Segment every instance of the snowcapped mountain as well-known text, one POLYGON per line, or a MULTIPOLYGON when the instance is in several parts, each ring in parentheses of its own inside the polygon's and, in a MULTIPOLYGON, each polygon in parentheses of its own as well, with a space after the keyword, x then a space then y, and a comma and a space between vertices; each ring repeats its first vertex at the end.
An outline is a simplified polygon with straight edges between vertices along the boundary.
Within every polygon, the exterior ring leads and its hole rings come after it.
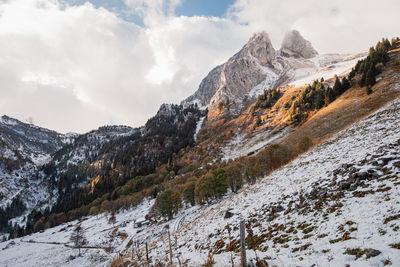
POLYGON ((21 197, 26 202, 27 206, 35 205, 36 198, 40 199, 41 192, 45 191, 46 185, 42 184, 38 179, 39 175, 39 167, 48 162, 52 154, 63 146, 71 141, 71 136, 66 136, 53 131, 22 122, 6 116, 2 116, 0 120, 0 150, 1 154, 0 163, 0 181, 1 185, 0 189, 1 207, 7 206, 11 201, 17 197, 21 197))
POLYGON ((319 54, 297 31, 290 31, 284 38, 281 49, 275 51, 266 32, 254 34, 246 45, 224 64, 215 68, 203 79, 198 90, 180 105, 163 104, 155 115, 142 127, 134 129, 126 126, 106 126, 82 135, 63 135, 3 116, 0 122, 1 151, 0 172, 0 233, 13 239, 0 243, 0 265, 27 266, 47 265, 84 266, 142 266, 151 264, 162 266, 168 261, 184 266, 224 266, 239 265, 239 222, 244 219, 247 225, 246 242, 248 262, 263 261, 273 266, 341 266, 349 264, 360 266, 400 265, 399 248, 400 210, 396 208, 399 201, 400 146, 400 40, 381 40, 363 61, 355 62, 366 55, 319 54), (69 237, 78 223, 82 227, 89 242, 83 248, 85 256, 75 257, 69 237), (27 227, 13 227, 9 223, 27 227))
MULTIPOLYGON (((275 50, 266 32, 261 32, 254 34, 243 48, 225 63, 213 69, 202 81, 198 89, 193 95, 182 101, 182 104, 195 103, 202 107, 208 107, 210 113, 209 118, 219 117, 219 111, 222 106, 229 107, 230 115, 237 116, 252 103, 253 103, 257 96, 265 90, 273 89, 300 80, 304 84, 312 81, 311 78, 319 78, 330 75, 334 73, 338 74, 354 66, 357 60, 366 55, 364 54, 354 55, 350 61, 349 55, 331 54, 319 55, 310 42, 304 39, 298 31, 294 30, 287 33, 285 36, 280 50, 275 50)), ((295 85, 300 85, 298 81, 295 85)))
POLYGON ((7 116, 2 116, 0 122, 0 149, 1 153, 0 164, 0 208, 4 209, 11 205, 19 205, 19 210, 6 219, 23 226, 26 222, 24 217, 34 209, 42 210, 46 208, 51 208, 58 199, 57 179, 48 175, 49 169, 57 168, 58 173, 57 177, 72 165, 76 165, 95 157, 103 144, 112 140, 130 135, 138 131, 127 126, 106 126, 82 135, 71 133, 65 135, 11 118, 7 116))
POLYGON ((231 242, 237 249, 239 242, 239 222, 243 219, 250 222, 250 228, 260 250, 247 249, 247 260, 254 263, 256 258, 265 259, 270 265, 285 266, 310 266, 319 264, 323 266, 383 266, 386 261, 397 267, 400 263, 398 248, 400 210, 397 204, 400 191, 399 175, 400 101, 396 100, 373 114, 333 136, 286 166, 274 172, 236 194, 232 193, 213 203, 191 207, 179 212, 174 219, 136 228, 135 223, 151 211, 154 200, 145 200, 137 207, 117 212, 115 226, 109 224, 107 213, 87 217, 81 221, 77 220, 24 237, 0 243, 0 265, 26 266, 49 265, 78 266, 109 266, 114 258, 116 263, 131 266, 146 264, 146 242, 150 259, 153 264, 165 262, 168 254, 168 228, 170 233, 173 252, 173 264, 184 263, 188 266, 201 266, 212 256, 215 266, 230 266, 233 260, 235 267, 240 265, 240 254, 236 248, 231 252, 224 249, 231 242), (77 257, 69 238, 74 228, 79 222, 84 229, 89 245, 83 249, 83 257, 77 257), (231 232, 225 230, 228 224, 231 232), (227 210, 231 214, 226 218, 227 210))
POLYGON ((23 165, 28 161, 36 165, 41 165, 41 160, 45 160, 48 156, 56 151, 71 140, 66 136, 53 131, 22 122, 4 115, 0 119, 0 137, 1 147, 0 147, 3 163, 8 164, 10 169, 21 167, 23 165))

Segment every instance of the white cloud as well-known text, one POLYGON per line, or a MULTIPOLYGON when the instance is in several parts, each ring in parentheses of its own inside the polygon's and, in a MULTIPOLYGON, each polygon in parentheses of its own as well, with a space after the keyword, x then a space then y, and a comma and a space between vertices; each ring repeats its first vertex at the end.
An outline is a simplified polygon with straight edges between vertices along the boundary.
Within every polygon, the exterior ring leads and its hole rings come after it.
POLYGON ((332 1, 310 0, 299 1, 295 0, 237 0, 228 13, 229 18, 243 24, 246 24, 253 31, 266 30, 270 35, 276 47, 279 47, 283 35, 287 30, 296 29, 300 31, 305 37, 311 41, 318 51, 323 53, 332 52, 356 52, 365 49, 374 44, 382 37, 392 37, 400 34, 398 11, 400 10, 400 1, 396 0, 383 0, 379 1, 371 0, 336 0, 332 1))
POLYGON ((222 63, 242 47, 253 31, 267 30, 278 49, 285 30, 297 28, 322 52, 342 51, 358 51, 366 48, 384 36, 399 35, 398 22, 395 12, 400 10, 399 3, 393 0, 382 0, 377 6, 371 1, 351 1, 337 0, 324 3, 314 0, 299 1, 289 0, 274 1, 270 0, 238 0, 224 18, 208 17, 177 17, 174 13, 175 8, 181 4, 181 0, 125 0, 131 11, 143 17, 144 27, 122 20, 117 15, 103 8, 97 8, 87 3, 78 7, 61 4, 56 0, 12 0, 0 2, 0 85, 2 96, 0 100, 0 112, 21 119, 32 117, 37 124, 63 132, 72 131, 84 132, 110 122, 135 126, 143 125, 147 119, 155 113, 161 103, 178 102, 195 91, 202 78, 215 66, 222 63))

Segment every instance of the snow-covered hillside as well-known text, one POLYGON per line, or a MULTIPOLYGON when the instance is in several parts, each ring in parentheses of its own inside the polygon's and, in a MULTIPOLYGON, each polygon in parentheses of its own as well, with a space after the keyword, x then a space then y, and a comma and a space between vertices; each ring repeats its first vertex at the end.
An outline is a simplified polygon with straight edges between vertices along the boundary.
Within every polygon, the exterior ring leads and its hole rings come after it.
POLYGON ((127 126, 105 126, 85 134, 80 135, 71 133, 65 135, 30 124, 28 124, 3 115, 0 119, 0 208, 4 209, 9 206, 18 199, 23 203, 24 208, 14 212, 14 216, 10 221, 12 225, 17 224, 23 226, 26 224, 26 216, 34 209, 43 210, 48 207, 51 208, 57 200, 58 196, 58 191, 45 174, 42 167, 52 161, 57 168, 59 173, 63 173, 69 164, 77 164, 87 160, 90 156, 95 157, 102 145, 111 140, 124 137, 132 134, 137 130, 127 126))
POLYGON ((39 171, 39 167, 48 162, 51 158, 51 154, 58 150, 63 146, 73 140, 74 134, 63 135, 56 132, 17 120, 4 115, 0 119, 0 151, 1 155, 0 160, 0 208, 8 206, 16 197, 20 197, 23 201, 28 210, 37 205, 40 205, 44 202, 51 203, 53 196, 51 190, 49 190, 47 182, 40 179, 41 174, 39 171))
MULTIPOLYGON (((230 266, 230 252, 225 251, 229 238, 224 226, 229 225, 232 230, 232 241, 238 241, 238 226, 241 219, 249 222, 259 248, 257 256, 265 259, 270 264, 280 266, 343 266, 347 264, 354 266, 382 266, 390 263, 394 266, 400 265, 399 243, 400 239, 400 152, 400 100, 396 100, 367 118, 340 132, 292 162, 237 194, 230 194, 218 202, 207 205, 191 207, 182 211, 172 220, 134 229, 132 221, 145 215, 152 203, 145 201, 137 208, 117 214, 117 226, 108 225, 104 216, 87 218, 82 224, 86 231, 89 242, 83 257, 75 257, 77 252, 68 247, 70 234, 77 221, 21 238, 1 243, 0 266, 35 266, 39 263, 43 265, 98 266, 107 265, 110 259, 120 254, 129 254, 132 250, 131 242, 138 241, 144 265, 144 242, 148 242, 152 263, 165 262, 168 251, 167 231, 165 227, 169 225, 173 243, 174 263, 189 266, 199 266, 205 263, 211 251, 216 266, 230 266), (106 252, 104 246, 114 246, 113 252, 106 252), (232 217, 223 219, 227 210, 232 213, 232 217), (131 221, 125 226, 118 226, 122 221, 131 221), (218 247, 217 242, 224 245, 218 247)), ((247 253, 249 261, 255 259, 255 252, 249 249, 247 253)), ((239 253, 233 253, 235 265, 240 263, 239 253)), ((129 255, 124 261, 133 261, 129 255)), ((133 260, 138 261, 137 255, 133 260)))
MULTIPOLYGON (((209 251, 213 251, 217 267, 230 265, 230 254, 216 250, 215 243, 222 238, 226 244, 230 238, 224 228, 228 223, 233 230, 234 240, 238 239, 238 225, 240 220, 248 220, 252 222, 253 231, 259 237, 264 235, 259 247, 266 252, 257 252, 259 257, 268 257, 268 261, 279 266, 310 266, 314 264, 318 266, 341 266, 347 264, 354 266, 383 266, 385 260, 389 260, 396 266, 400 264, 400 254, 398 250, 400 219, 400 183, 399 179, 400 167, 400 101, 397 100, 364 120, 339 133, 283 168, 264 178, 260 182, 237 195, 233 195, 216 204, 204 207, 176 219, 181 225, 173 235, 177 236, 180 259, 183 263, 187 258, 190 266, 197 266, 206 262, 209 251), (363 256, 359 259, 345 253, 357 248, 361 250, 368 249, 365 253, 381 253, 375 257, 363 256), (224 219, 224 214, 228 210, 234 214, 230 219, 224 219)), ((154 242, 153 257, 162 254, 166 249, 165 243, 161 240, 154 242)), ((255 257, 254 252, 249 250, 248 254, 250 259, 255 257)), ((239 263, 238 252, 235 256, 235 263, 239 263)))

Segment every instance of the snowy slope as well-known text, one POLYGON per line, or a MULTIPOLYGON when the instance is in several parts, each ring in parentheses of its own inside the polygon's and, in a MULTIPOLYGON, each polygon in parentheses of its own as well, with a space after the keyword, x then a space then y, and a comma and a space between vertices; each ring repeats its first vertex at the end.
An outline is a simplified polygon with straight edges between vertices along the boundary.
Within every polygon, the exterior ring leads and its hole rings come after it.
POLYGON ((51 154, 58 150, 63 146, 74 139, 74 134, 63 135, 56 132, 17 120, 4 115, 0 119, 0 208, 7 207, 15 197, 19 197, 24 203, 28 210, 38 205, 42 205, 53 201, 53 193, 49 190, 47 182, 41 179, 40 167, 48 162, 51 158, 51 154))
POLYGON ((3 115, 0 119, 0 208, 5 208, 10 205, 14 199, 19 198, 23 203, 26 208, 24 212, 9 222, 16 223, 22 226, 26 224, 25 217, 34 209, 44 209, 53 205, 57 201, 58 195, 57 189, 46 174, 42 170, 42 166, 51 162, 57 166, 57 170, 61 173, 66 169, 69 164, 77 164, 88 159, 91 156, 96 156, 99 150, 103 144, 112 140, 133 134, 137 130, 127 126, 105 126, 85 134, 80 135, 71 133, 65 135, 30 124, 24 123, 12 118, 3 115))
POLYGON ((0 243, 0 266, 22 266, 26 267, 43 266, 107 266, 112 258, 117 256, 119 251, 125 247, 130 239, 124 237, 128 235, 133 236, 142 229, 133 228, 134 221, 142 217, 149 212, 150 207, 154 204, 154 201, 144 201, 134 209, 120 212, 116 214, 116 223, 113 225, 108 222, 109 214, 104 214, 85 218, 81 221, 81 225, 84 230, 88 244, 82 250, 82 257, 77 257, 78 253, 77 249, 72 248, 72 243, 69 239, 73 230, 79 222, 75 221, 52 228, 48 229, 41 233, 37 233, 10 241, 0 243), (118 227, 122 223, 126 223, 126 227, 118 227))
MULTIPOLYGON (((382 266, 389 261, 395 266, 400 265, 400 255, 399 250, 390 246, 400 241, 400 210, 399 206, 400 194, 400 100, 396 100, 367 118, 342 131, 281 169, 262 179, 258 183, 243 190, 239 193, 226 196, 223 200, 209 205, 197 206, 182 211, 173 220, 156 224, 140 229, 132 229, 132 221, 125 227, 119 227, 119 231, 127 233, 127 238, 114 243, 115 251, 109 254, 102 249, 86 249, 83 257, 69 260, 69 255, 75 255, 72 249, 58 244, 35 245, 24 241, 41 242, 55 241, 67 244, 72 225, 63 230, 64 225, 12 241, 1 243, 0 258, 0 266, 34 266, 39 262, 44 265, 103 266, 118 252, 126 254, 132 250, 125 248, 131 238, 139 242, 144 256, 144 241, 149 242, 150 254, 154 263, 158 261, 164 262, 168 247, 165 225, 170 226, 174 249, 174 262, 186 262, 187 266, 197 266, 204 264, 211 249, 217 266, 230 266, 230 253, 216 249, 215 243, 222 238, 226 244, 229 239, 224 228, 228 223, 233 230, 233 240, 238 240, 238 224, 241 219, 252 221, 252 230, 262 241, 258 246, 265 252, 257 251, 258 257, 267 259, 268 263, 280 266, 342 266, 349 264, 353 266, 382 266), (343 254, 349 249, 358 249, 366 254, 357 259, 353 255, 343 254), (224 214, 229 209, 234 215, 228 219, 224 219, 224 214)), ((93 216, 83 222, 84 229, 88 229, 89 245, 100 247, 111 241, 109 235, 111 226, 107 224, 105 218, 93 216)), ((146 201, 137 208, 117 214, 118 222, 137 219, 147 213, 151 205, 146 201)), ((255 251, 247 250, 248 260, 255 259, 255 251)), ((239 253, 234 253, 235 266, 239 264, 239 253)))
MULTIPOLYGON (((261 247, 269 246, 269 250, 263 253, 258 252, 258 256, 268 256, 273 259, 269 260, 279 266, 309 266, 313 264, 320 266, 341 266, 348 263, 352 266, 364 266, 369 265, 382 266, 385 259, 390 259, 395 266, 400 264, 400 252, 389 245, 399 241, 400 234, 397 229, 400 225, 400 219, 385 224, 384 220, 392 215, 400 214, 399 206, 400 190, 398 175, 400 171, 399 163, 400 115, 400 101, 397 100, 368 118, 341 132, 280 170, 266 177, 262 181, 238 194, 228 197, 218 204, 201 208, 184 217, 185 222, 176 232, 181 260, 189 259, 191 267, 205 263, 209 250, 209 244, 213 245, 222 237, 226 243, 228 239, 224 226, 229 223, 234 230, 235 239, 238 237, 238 224, 241 219, 254 218, 259 224, 253 231, 266 233, 268 228, 282 224, 287 232, 293 224, 299 234, 287 233, 290 240, 281 244, 268 240, 262 243, 261 247), (306 195, 316 188, 319 183, 318 193, 329 189, 344 195, 337 200, 326 200, 321 212, 313 210, 301 209, 301 205, 313 207, 316 202, 306 195), (345 186, 352 173, 362 173, 369 169, 372 178, 365 182, 365 189, 358 185, 353 191, 336 190, 340 186, 345 186), (381 254, 368 260, 364 257, 355 261, 353 256, 343 254, 347 248, 378 249, 381 254), (344 235, 341 226, 346 230, 356 227, 349 235, 352 239, 331 244, 330 240, 340 239, 344 235), (309 237, 300 230, 303 223, 312 223, 308 227, 316 226, 309 237), (235 214, 232 218, 223 220, 224 212, 229 209, 235 214), (364 197, 354 197, 353 192, 369 191, 364 197), (306 200, 300 205, 299 197, 301 193, 306 200), (285 215, 291 200, 292 210, 285 215), (349 164, 354 164, 354 170, 349 170, 349 164), (347 164, 347 168, 342 168, 343 164, 347 164), (293 252, 297 247, 302 249, 293 252), (271 214, 271 210, 279 211, 271 214), (277 218, 269 222, 275 215, 277 218)), ((222 253, 214 256, 218 267, 229 265, 229 253, 222 253)), ((162 240, 155 242, 154 257, 167 248, 162 240)), ((273 237, 282 237, 285 233, 272 232, 273 237)), ((254 257, 254 252, 248 251, 250 258, 254 257)), ((237 265, 239 262, 238 254, 235 255, 237 265)), ((175 220, 182 221, 182 217, 175 220)))

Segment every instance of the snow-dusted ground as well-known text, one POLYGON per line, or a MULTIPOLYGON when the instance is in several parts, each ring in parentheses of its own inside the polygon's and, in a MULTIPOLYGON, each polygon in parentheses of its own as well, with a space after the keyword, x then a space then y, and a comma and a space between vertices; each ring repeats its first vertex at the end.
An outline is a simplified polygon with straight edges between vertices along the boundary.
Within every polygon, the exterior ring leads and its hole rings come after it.
POLYGON ((251 153, 256 153, 258 152, 267 146, 278 141, 278 140, 286 135, 292 129, 289 127, 277 131, 276 129, 270 130, 263 129, 262 131, 258 131, 250 134, 238 134, 231 139, 221 150, 223 156, 222 159, 226 161, 230 159, 234 159, 243 156, 245 156, 251 153))
POLYGON ((77 249, 71 248, 72 244, 69 239, 73 230, 79 221, 75 221, 52 228, 46 230, 42 233, 37 233, 10 241, 0 243, 0 266, 8 266, 12 267, 17 266, 25 267, 34 266, 108 266, 111 259, 117 256, 119 251, 123 250, 131 238, 123 239, 121 236, 125 234, 133 237, 140 228, 133 228, 134 221, 145 216, 149 211, 150 207, 154 204, 154 200, 149 201, 145 200, 140 205, 133 209, 126 211, 122 211, 116 214, 116 225, 108 224, 109 214, 103 214, 86 218, 81 222, 81 226, 84 228, 85 236, 88 241, 87 246, 92 248, 82 248, 82 257, 77 257, 78 253, 77 249), (112 252, 106 252, 106 248, 110 246, 114 248, 112 252), (126 226, 120 227, 120 223, 126 223, 126 226), (112 232, 117 229, 114 234, 112 232))
POLYGON ((319 80, 322 78, 327 79, 331 78, 335 75, 339 75, 346 72, 351 70, 355 65, 360 58, 357 58, 349 60, 341 61, 336 63, 330 64, 321 68, 316 68, 318 69, 304 71, 304 69, 300 69, 295 71, 293 82, 289 82, 289 84, 297 87, 309 84, 315 80, 319 80))
MULTIPOLYGON (((280 266, 343 266, 347 264, 354 266, 383 266, 384 260, 390 260, 394 266, 400 266, 400 252, 389 245, 400 241, 400 219, 385 224, 384 220, 391 215, 400 214, 400 190, 399 179, 400 169, 394 162, 400 161, 399 146, 389 147, 388 144, 396 144, 400 137, 400 101, 398 100, 364 120, 337 134, 311 151, 303 155, 285 167, 264 178, 260 182, 236 195, 232 195, 213 205, 195 208, 171 221, 171 225, 180 220, 181 226, 172 235, 177 237, 178 243, 174 253, 179 255, 181 263, 189 259, 188 266, 198 266, 205 263, 210 249, 214 250, 216 241, 222 238, 226 243, 228 239, 224 226, 230 224, 234 231, 234 239, 238 238, 238 224, 241 219, 255 219, 254 233, 260 234, 268 232, 268 228, 283 224, 284 229, 283 233, 273 232, 273 237, 283 237, 290 226, 294 226, 298 234, 288 234, 289 240, 283 243, 266 240, 260 247, 270 247, 266 252, 258 252, 258 256, 271 256, 269 261, 280 266), (309 193, 317 183, 323 188, 334 187, 329 185, 335 178, 338 184, 347 176, 335 175, 333 170, 340 168, 344 164, 357 164, 353 166, 360 172, 372 166, 363 159, 372 160, 372 155, 378 158, 392 157, 381 173, 376 166, 376 172, 380 178, 366 182, 366 189, 358 189, 354 192, 370 190, 377 192, 365 194, 365 197, 353 197, 352 192, 343 192, 344 196, 335 200, 326 200, 321 212, 311 210, 302 212, 302 208, 295 208, 284 216, 282 210, 276 213, 277 219, 268 221, 271 204, 282 205, 286 211, 290 200, 299 205, 299 195, 309 193), (347 248, 376 249, 382 253, 368 259, 364 256, 357 260, 351 255, 344 254, 347 248), (315 226, 309 237, 302 232, 300 224, 311 223, 308 227, 315 226), (344 231, 349 231, 349 240, 336 242, 333 240, 342 238, 344 231), (230 209, 234 216, 224 220, 224 212, 230 209), (390 191, 378 190, 390 186, 390 191), (305 245, 308 247, 303 249, 295 250, 305 245)), ((152 244, 151 255, 155 258, 165 255, 167 248, 165 240, 159 240, 152 244)), ((213 255, 217 266, 229 266, 229 253, 224 252, 213 255)), ((248 258, 254 258, 255 252, 248 250, 248 258)), ((235 253, 235 263, 239 264, 239 254, 235 253)))
MULTIPOLYGON (((226 246, 228 236, 224 228, 228 223, 231 227, 234 241, 238 239, 238 225, 240 220, 251 220, 254 233, 259 236, 264 235, 264 239, 260 246, 265 252, 257 251, 258 257, 269 257, 267 261, 278 266, 342 266, 348 264, 352 266, 383 266, 386 259, 394 266, 400 266, 400 252, 389 245, 400 242, 400 217, 385 223, 385 219, 400 213, 400 143, 400 100, 396 100, 371 116, 342 131, 281 169, 275 172, 237 194, 231 194, 212 204, 192 207, 182 211, 172 220, 137 229, 133 228, 133 220, 143 217, 149 210, 153 202, 145 201, 135 209, 117 213, 117 225, 122 222, 129 221, 125 227, 120 227, 115 231, 128 234, 126 239, 114 237, 114 241, 110 241, 114 229, 103 215, 92 216, 82 222, 90 246, 95 248, 85 249, 82 257, 73 258, 77 251, 63 245, 69 242, 69 236, 77 222, 68 223, 45 231, 11 241, 0 243, 0 266, 106 266, 118 252, 125 254, 132 250, 125 250, 129 240, 139 241, 144 256, 144 241, 149 242, 150 255, 153 262, 159 261, 164 262, 168 251, 168 244, 165 225, 170 225, 175 263, 186 262, 187 266, 199 266, 205 262, 211 249, 217 266, 230 266, 230 253, 216 250, 215 243, 222 238, 226 246), (381 251, 379 255, 367 259, 365 255, 356 260, 354 256, 343 253, 350 248, 366 249, 371 248, 381 251), (350 185, 350 189, 341 189, 354 173, 369 173, 368 178, 361 178, 350 185), (224 213, 229 209, 234 215, 230 218, 224 220, 224 213), (115 247, 112 253, 104 252, 107 246, 115 247), (314 191, 318 192, 316 198, 311 198, 314 191), (341 241, 346 232, 348 237, 341 241), (366 193, 362 198, 356 195, 366 193), (328 192, 328 198, 322 192, 328 192), (320 209, 315 208, 319 202, 320 209)), ((248 260, 255 259, 254 251, 247 250, 248 260)), ((239 265, 239 253, 234 253, 235 264, 239 265)))

